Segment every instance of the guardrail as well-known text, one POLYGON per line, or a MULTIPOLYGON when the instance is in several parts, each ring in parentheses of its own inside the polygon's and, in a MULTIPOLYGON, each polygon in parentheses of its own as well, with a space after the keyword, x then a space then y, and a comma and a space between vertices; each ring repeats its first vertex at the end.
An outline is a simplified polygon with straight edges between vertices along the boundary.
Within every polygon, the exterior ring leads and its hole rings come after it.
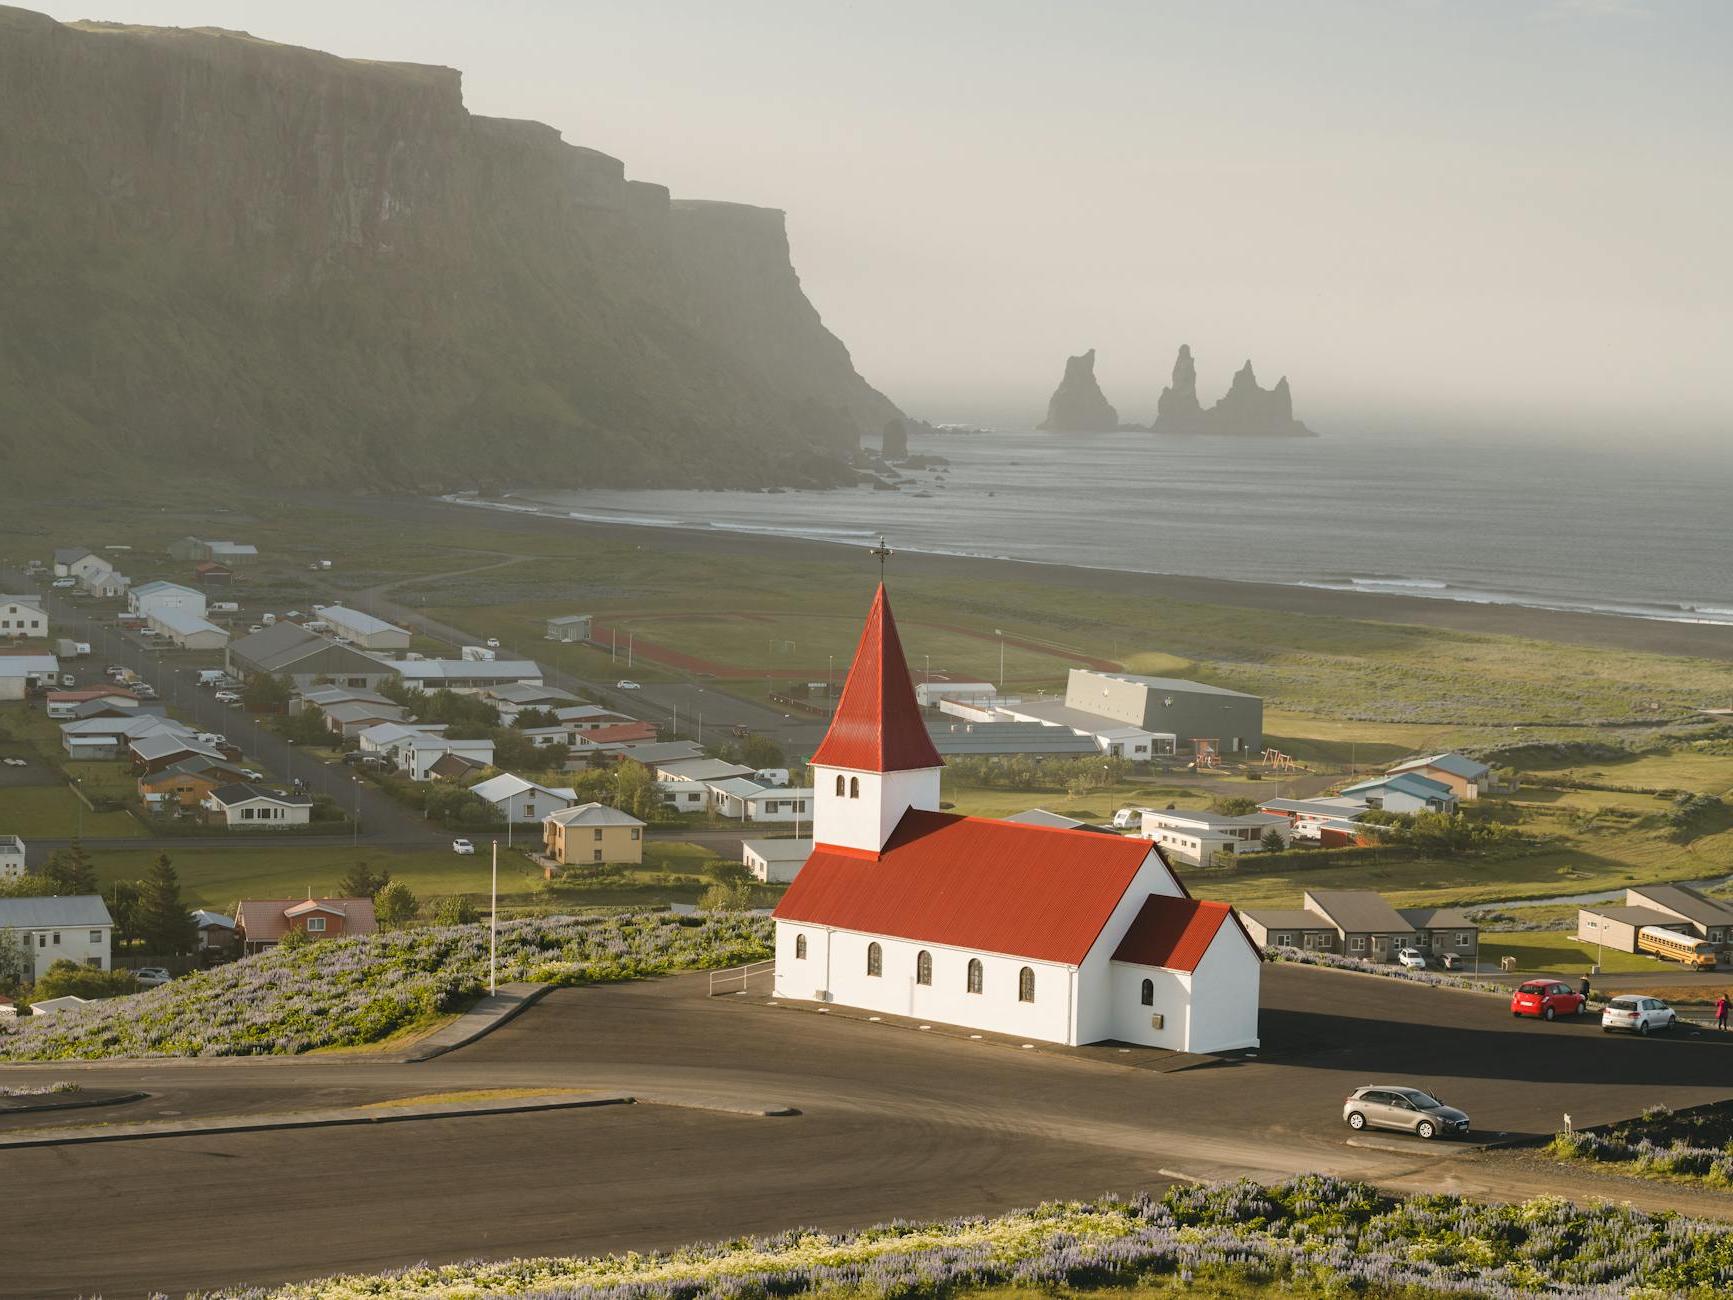
POLYGON ((710 972, 708 996, 747 992, 753 978, 771 974, 775 966, 774 960, 767 960, 739 967, 710 972))

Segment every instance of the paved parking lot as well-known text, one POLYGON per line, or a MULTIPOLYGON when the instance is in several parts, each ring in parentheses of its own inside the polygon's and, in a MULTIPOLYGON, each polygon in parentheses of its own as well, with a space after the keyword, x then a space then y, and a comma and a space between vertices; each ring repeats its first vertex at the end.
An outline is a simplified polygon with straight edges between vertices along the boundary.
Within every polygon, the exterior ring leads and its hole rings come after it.
MULTIPOLYGON (((1322 1169, 1405 1187, 1511 1196, 1572 1190, 1572 1174, 1400 1138, 1376 1148, 1348 1146, 1339 1108, 1352 1085, 1384 1079, 1424 1085, 1471 1112, 1477 1128, 1545 1135, 1570 1111, 1579 1124, 1629 1116, 1658 1101, 1677 1106, 1733 1095, 1733 1044, 1707 1033, 1649 1040, 1603 1036, 1595 1023, 1512 1021, 1502 999, 1327 971, 1266 967, 1263 1051, 1256 1060, 1164 1074, 702 994, 707 976, 559 991, 485 1040, 420 1066, 350 1059, 172 1062, 91 1068, 89 1081, 153 1091, 138 1115, 285 1111, 384 1095, 501 1086, 586 1087, 701 1107, 670 1105, 8 1151, 10 1176, 34 1192, 16 1204, 0 1295, 134 1294, 471 1256, 645 1248, 813 1223, 837 1228, 887 1217, 995 1211, 1043 1198, 1160 1187, 1176 1176, 1267 1176, 1322 1169), (795 1118, 744 1117, 700 1108, 715 1103, 794 1104, 795 1118), (296 1234, 279 1231, 284 1209, 294 1212, 296 1234), (140 1213, 141 1202, 172 1207, 173 1213, 140 1213)), ((1634 1183, 1631 1196, 1658 1204, 1689 1191, 1634 1183)))

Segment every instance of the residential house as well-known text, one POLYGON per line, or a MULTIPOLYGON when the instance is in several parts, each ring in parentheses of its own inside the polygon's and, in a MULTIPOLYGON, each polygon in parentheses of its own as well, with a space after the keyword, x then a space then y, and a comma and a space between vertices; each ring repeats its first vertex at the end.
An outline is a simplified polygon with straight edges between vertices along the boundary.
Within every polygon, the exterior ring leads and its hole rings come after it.
POLYGON ((572 807, 577 803, 577 792, 569 787, 550 788, 510 773, 501 773, 469 788, 470 792, 493 807, 502 820, 513 823, 540 820, 552 812, 572 807))
POLYGON ((322 710, 329 705, 339 703, 362 703, 380 705, 391 705, 395 702, 380 692, 362 687, 331 685, 318 685, 296 692, 296 698, 300 704, 313 706, 322 710))
POLYGON ((1370 809, 1402 814, 1429 812, 1449 814, 1456 812, 1458 797, 1451 787, 1438 781, 1409 772, 1372 779, 1346 787, 1342 791, 1343 797, 1360 798, 1370 809))
POLYGON ((139 716, 139 697, 120 687, 99 687, 95 688, 49 691, 45 698, 46 714, 51 719, 66 720, 78 717, 83 705, 98 704, 104 706, 105 712, 88 714, 87 716, 139 716))
POLYGON ((394 678, 393 668, 387 663, 290 622, 281 622, 230 642, 224 659, 229 671, 247 676, 264 675, 286 679, 297 691, 328 684, 375 689, 394 678))
POLYGON ((1463 911, 1452 908, 1392 908, 1380 895, 1366 890, 1318 890, 1305 893, 1301 909, 1250 908, 1241 913, 1249 932, 1260 945, 1297 948, 1383 962, 1393 961, 1399 948, 1412 947, 1431 958, 1471 962, 1478 958, 1478 925, 1463 911))
POLYGON ((655 783, 661 798, 678 812, 689 813, 704 813, 710 808, 712 796, 709 786, 702 781, 690 780, 660 780, 655 783))
POLYGON ((551 812, 543 818, 545 855, 554 862, 565 865, 641 864, 644 822, 626 813, 599 803, 588 803, 551 812))
POLYGON ((76 1009, 87 1005, 92 1000, 73 995, 64 995, 59 997, 39 1000, 32 1003, 30 1009, 32 1015, 46 1017, 65 1011, 76 1009))
POLYGON ((133 772, 142 775, 151 775, 183 762, 196 758, 220 763, 231 757, 219 744, 199 740, 194 736, 171 732, 160 732, 129 740, 128 749, 133 772))
POLYGON ((396 746, 396 761, 399 768, 418 781, 429 779, 429 770, 436 761, 448 754, 454 754, 484 766, 492 766, 494 756, 494 747, 492 739, 451 739, 441 735, 417 731, 396 746))
POLYGON ((1492 787, 1491 766, 1452 751, 1408 759, 1386 769, 1390 776, 1412 773, 1447 786, 1461 802, 1475 801, 1492 787))
POLYGON ((711 794, 711 807, 718 816, 748 822, 791 822, 810 821, 813 814, 814 791, 810 788, 796 789, 783 786, 768 786, 751 779, 735 777, 705 783, 711 794))
POLYGON ((164 608, 153 611, 147 618, 150 628, 181 649, 211 651, 224 649, 229 643, 229 633, 200 615, 176 608, 164 608))
POLYGON ((582 732, 639 721, 615 710, 592 704, 573 704, 553 707, 555 719, 575 731, 582 732))
POLYGON ((486 769, 491 765, 455 752, 447 752, 434 761, 427 770, 428 779, 449 782, 455 784, 463 784, 486 769))
POLYGON ((176 610, 203 618, 208 606, 203 592, 172 582, 159 580, 146 583, 132 589, 128 596, 128 606, 131 612, 148 620, 153 614, 166 610, 176 610))
POLYGON ((1239 914, 1253 940, 1261 947, 1271 946, 1303 949, 1307 951, 1337 952, 1339 935, 1335 924, 1320 913, 1307 909, 1243 908, 1239 914))
POLYGON ((794 880, 814 849, 814 841, 809 838, 788 839, 750 839, 742 841, 742 861, 756 880, 765 883, 787 883, 794 880))
POLYGON ((20 837, 10 834, 0 834, 0 879, 14 879, 24 875, 26 864, 26 844, 20 837))
POLYGON ((117 759, 130 756, 131 742, 150 736, 163 735, 191 739, 197 734, 192 727, 163 715, 142 713, 132 717, 79 719, 61 724, 62 747, 71 758, 85 760, 117 759))
POLYGON ((318 612, 318 618, 329 625, 334 636, 368 651, 380 651, 407 650, 412 640, 410 631, 366 612, 339 605, 328 605, 318 612))
POLYGON ((80 577, 80 571, 77 566, 86 559, 97 558, 87 547, 71 547, 55 548, 52 555, 52 571, 55 578, 80 577))
POLYGON ((1626 905, 1650 908, 1689 923, 1692 931, 1699 937, 1724 948, 1733 945, 1733 906, 1708 896, 1694 888, 1682 885, 1653 885, 1627 888, 1626 905))
POLYGON ((45 687, 58 682, 59 664, 57 657, 50 654, 28 653, 10 653, 0 649, 0 700, 24 700, 33 688, 45 687))
POLYGON ((616 760, 637 762, 653 770, 660 763, 682 761, 704 757, 704 750, 695 741, 683 740, 626 745, 614 750, 612 755, 616 760))
POLYGON ((448 724, 438 723, 431 724, 386 722, 364 729, 355 735, 360 753, 389 758, 394 765, 402 767, 401 755, 410 742, 419 738, 442 737, 448 724))
POLYGON ((45 638, 49 631, 49 620, 37 597, 32 596, 0 594, 0 638, 45 638))
POLYGON ((734 777, 752 777, 756 769, 718 759, 706 758, 695 758, 656 763, 652 769, 657 781, 696 780, 706 782, 723 780, 734 777))
POLYGON ((124 594, 130 581, 118 572, 109 560, 81 547, 55 549, 53 571, 56 578, 73 578, 87 595, 108 598, 124 594))
POLYGON ((227 565, 214 561, 202 561, 195 565, 194 572, 195 580, 205 589, 230 586, 233 579, 233 569, 227 565))
POLYGON ((520 714, 529 709, 552 711, 571 706, 580 707, 578 697, 571 692, 556 687, 509 682, 477 692, 496 706, 503 725, 514 725, 520 714))
POLYGON ((1346 797, 1322 797, 1309 799, 1269 799, 1259 805, 1259 812, 1285 816, 1290 823, 1289 840, 1315 841, 1326 847, 1336 847, 1370 841, 1368 832, 1354 824, 1369 809, 1368 805, 1363 799, 1346 797))
POLYGON ((190 812, 199 809, 215 790, 246 781, 243 770, 222 760, 200 755, 175 762, 139 777, 136 785, 141 799, 147 806, 167 809, 171 807, 190 812))
POLYGON ((214 561, 233 567, 251 563, 259 558, 257 547, 251 544, 243 544, 228 540, 208 540, 191 537, 184 537, 168 544, 168 553, 173 558, 187 562, 214 561))
POLYGON ((1414 933, 1411 924, 1377 893, 1359 890, 1308 890, 1303 895, 1303 907, 1322 916, 1336 929, 1338 940, 1334 951, 1374 962, 1392 962, 1398 949, 1412 944, 1414 933))
POLYGON ((211 911, 200 909, 192 912, 192 918, 198 934, 197 948, 202 951, 220 951, 228 949, 234 944, 237 934, 236 921, 231 917, 211 911))
POLYGON ((1578 915, 1577 937, 1578 941, 1632 954, 1638 951, 1641 931, 1646 928, 1660 928, 1700 938, 1696 925, 1690 920, 1671 911, 1664 911, 1655 906, 1598 904, 1579 908, 1578 915))
POLYGON ((282 830, 294 826, 310 824, 313 800, 304 796, 283 794, 246 783, 237 783, 215 789, 201 802, 209 821, 233 830, 282 830))
POLYGON ((1208 865, 1223 851, 1237 855, 1264 851, 1263 837, 1273 831, 1284 846, 1291 831, 1286 816, 1262 812, 1239 815, 1222 814, 1207 810, 1154 809, 1144 808, 1141 817, 1141 837, 1159 844, 1168 858, 1194 865, 1208 865))
POLYGON ((378 929, 372 898, 309 898, 305 899, 246 899, 237 903, 234 913, 234 924, 245 953, 252 954, 273 948, 292 930, 303 931, 311 940, 372 934, 378 929))
POLYGON ((408 718, 408 711, 401 706, 388 703, 382 704, 347 700, 320 707, 327 729, 345 739, 352 739, 373 727, 386 723, 404 723, 408 718))
POLYGON ((33 980, 41 978, 56 960, 70 960, 76 964, 104 970, 110 969, 113 921, 101 896, 92 894, 49 897, 0 898, 0 931, 20 935, 33 954, 33 980))
POLYGON ((1462 962, 1476 962, 1479 956, 1478 945, 1479 926, 1464 910, 1445 907, 1411 907, 1397 909, 1398 913, 1414 932, 1412 946, 1428 957, 1437 958, 1451 957, 1462 962))
POLYGON ((548 619, 546 623, 545 640, 570 643, 579 642, 586 642, 591 639, 592 619, 591 615, 567 615, 548 619))

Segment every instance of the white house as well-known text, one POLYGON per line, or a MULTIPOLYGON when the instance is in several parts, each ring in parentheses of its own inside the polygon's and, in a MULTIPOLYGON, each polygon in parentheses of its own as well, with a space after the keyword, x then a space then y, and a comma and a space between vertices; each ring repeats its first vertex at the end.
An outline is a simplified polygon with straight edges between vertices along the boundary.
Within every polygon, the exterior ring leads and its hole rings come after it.
POLYGON ((681 812, 700 813, 707 811, 712 797, 710 789, 706 783, 695 780, 660 780, 655 783, 662 798, 676 810, 681 812))
POLYGON ((812 853, 814 841, 807 838, 793 839, 754 839, 742 841, 742 862, 758 881, 766 883, 786 883, 793 880, 812 853))
POLYGON ((49 619, 34 596, 0 595, 0 638, 47 637, 49 629, 49 619))
POLYGON ((394 746, 394 757, 398 766, 415 781, 429 780, 429 771, 435 763, 448 754, 455 754, 484 766, 491 766, 494 758, 494 745, 491 739, 452 739, 441 735, 418 731, 394 746))
POLYGON ((1191 899, 1156 847, 1144 840, 939 812, 941 761, 923 722, 883 586, 879 587, 828 734, 815 754, 815 848, 774 913, 777 997, 825 1002, 1050 1042, 1077 1044, 1105 1039, 1191 1052, 1219 1052, 1257 1045, 1260 954, 1229 905, 1191 899))
POLYGON ((31 950, 34 960, 34 979, 39 979, 55 961, 63 959, 99 969, 109 970, 113 921, 100 895, 75 895, 60 897, 0 898, 0 931, 18 934, 31 950))
POLYGON ((147 617, 149 626, 179 648, 193 650, 222 650, 228 645, 230 637, 227 631, 191 610, 174 607, 155 608, 147 617))
POLYGON ((734 777, 704 783, 710 792, 712 809, 719 816, 742 821, 761 822, 794 822, 811 820, 814 794, 812 789, 795 789, 784 786, 769 786, 751 778, 734 777))
POLYGON ((366 612, 339 605, 329 605, 318 611, 318 617, 330 626, 332 634, 366 650, 408 650, 412 637, 409 631, 366 612))
POLYGON ((1288 817, 1262 812, 1240 815, 1228 815, 1205 810, 1154 809, 1144 808, 1141 817, 1141 837, 1159 844, 1166 858, 1194 865, 1207 865, 1220 850, 1240 854, 1263 851, 1263 835, 1273 830, 1285 845, 1291 831, 1288 817))
POLYGON ((8 834, 0 834, 0 879, 10 879, 19 877, 24 874, 26 862, 26 844, 20 837, 8 834))
POLYGON ((244 783, 238 783, 216 788, 201 803, 213 821, 233 829, 262 830, 279 830, 292 826, 309 824, 311 820, 312 799, 281 794, 244 783))
POLYGON ((30 687, 55 685, 59 672, 59 663, 56 656, 47 654, 25 654, 0 652, 0 700, 21 700, 26 698, 30 687))
POLYGON ((576 791, 569 787, 546 787, 510 773, 502 773, 470 787, 470 792, 492 805, 504 821, 511 822, 539 821, 552 812, 572 807, 579 801, 576 791))
POLYGON ((1342 796, 1362 799, 1370 809, 1407 814, 1426 812, 1455 813, 1459 798, 1448 785, 1413 772, 1404 772, 1359 783, 1343 788, 1342 796))
POLYGON ((160 611, 173 610, 203 618, 206 613, 206 597, 202 592, 176 583, 158 580, 146 583, 132 589, 128 595, 128 605, 131 612, 147 619, 160 611))

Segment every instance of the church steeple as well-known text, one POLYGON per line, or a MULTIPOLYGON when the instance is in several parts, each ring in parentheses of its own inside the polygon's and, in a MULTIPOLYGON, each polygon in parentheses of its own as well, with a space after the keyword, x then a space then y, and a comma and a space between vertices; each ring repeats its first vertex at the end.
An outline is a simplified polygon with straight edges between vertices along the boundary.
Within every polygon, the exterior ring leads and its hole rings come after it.
POLYGON ((879 585, 829 730, 812 760, 813 764, 882 773, 943 766, 924 723, 883 583, 879 585))
POLYGON ((818 843, 878 853, 908 808, 938 809, 939 773, 943 763, 927 731, 915 694, 897 629, 882 582, 875 597, 830 727, 812 760, 815 784, 814 834, 818 843))

